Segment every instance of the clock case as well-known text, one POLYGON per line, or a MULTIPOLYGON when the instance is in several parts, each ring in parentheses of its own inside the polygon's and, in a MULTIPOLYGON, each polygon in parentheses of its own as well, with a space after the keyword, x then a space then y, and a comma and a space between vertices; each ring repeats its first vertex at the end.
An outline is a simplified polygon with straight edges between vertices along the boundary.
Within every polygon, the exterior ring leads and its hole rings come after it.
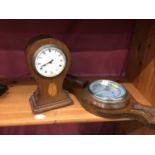
POLYGON ((40 113, 57 108, 70 105, 73 103, 70 97, 69 96, 68 92, 63 89, 63 85, 64 79, 69 67, 70 63, 70 52, 66 45, 60 41, 46 36, 40 36, 32 39, 28 44, 25 51, 26 58, 29 69, 37 83, 37 88, 30 98, 29 100, 31 104, 32 112, 35 114, 40 113), (54 77, 44 77, 39 74, 36 70, 34 66, 34 57, 35 53, 37 50, 38 49, 44 45, 52 45, 62 50, 64 53, 66 57, 66 65, 63 71, 58 75, 54 77))

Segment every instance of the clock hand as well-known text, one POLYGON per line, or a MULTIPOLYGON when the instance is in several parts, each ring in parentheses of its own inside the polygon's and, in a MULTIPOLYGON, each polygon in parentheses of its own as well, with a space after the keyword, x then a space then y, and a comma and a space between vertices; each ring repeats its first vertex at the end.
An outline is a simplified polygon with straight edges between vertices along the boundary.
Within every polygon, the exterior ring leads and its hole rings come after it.
POLYGON ((54 60, 52 59, 51 61, 47 62, 47 63, 42 65, 40 68, 42 68, 48 64, 51 63, 51 65, 54 60))
POLYGON ((54 60, 52 58, 52 60, 47 63, 47 64, 51 63, 51 65, 54 60))

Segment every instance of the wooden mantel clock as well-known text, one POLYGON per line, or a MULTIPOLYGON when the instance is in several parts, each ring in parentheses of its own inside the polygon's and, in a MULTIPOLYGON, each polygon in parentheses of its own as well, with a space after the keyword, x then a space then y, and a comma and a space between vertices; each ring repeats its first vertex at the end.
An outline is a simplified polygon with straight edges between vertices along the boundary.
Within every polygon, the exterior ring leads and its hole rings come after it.
POLYGON ((39 113, 43 112, 60 107, 65 106, 72 104, 72 101, 69 96, 67 92, 63 89, 63 85, 64 79, 69 67, 70 61, 70 52, 66 45, 60 41, 52 38, 50 37, 39 37, 34 39, 27 45, 25 53, 28 65, 29 68, 32 74, 32 75, 36 81, 38 86, 36 90, 30 98, 30 101, 33 113, 39 113))

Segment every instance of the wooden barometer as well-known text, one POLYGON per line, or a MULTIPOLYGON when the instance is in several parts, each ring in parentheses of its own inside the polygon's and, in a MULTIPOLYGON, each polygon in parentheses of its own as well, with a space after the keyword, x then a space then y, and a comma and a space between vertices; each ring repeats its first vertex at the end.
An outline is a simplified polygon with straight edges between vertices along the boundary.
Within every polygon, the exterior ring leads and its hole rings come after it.
POLYGON ((155 128, 155 107, 151 107, 142 105, 143 104, 138 103, 125 88, 123 85, 114 81, 101 79, 102 80, 96 80, 92 82, 83 81, 74 76, 69 75, 66 77, 65 88, 75 95, 79 100, 81 105, 85 109, 89 112, 101 117, 118 118, 131 118, 137 120, 150 127, 151 127, 155 128))
POLYGON ((33 113, 39 113, 47 111, 53 109, 65 106, 72 104, 72 100, 70 98, 68 94, 68 92, 63 89, 63 85, 64 79, 69 67, 70 61, 70 52, 66 45, 60 41, 50 37, 38 37, 36 38, 31 40, 28 44, 25 51, 27 63, 30 70, 33 76, 37 83, 37 88, 36 90, 30 98, 30 101, 33 113))

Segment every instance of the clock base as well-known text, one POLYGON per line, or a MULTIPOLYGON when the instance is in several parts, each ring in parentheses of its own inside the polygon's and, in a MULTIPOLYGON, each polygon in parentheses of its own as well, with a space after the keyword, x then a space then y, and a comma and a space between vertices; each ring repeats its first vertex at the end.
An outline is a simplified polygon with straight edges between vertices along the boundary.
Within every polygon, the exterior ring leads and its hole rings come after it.
POLYGON ((73 103, 73 101, 68 97, 70 96, 65 96, 67 97, 63 99, 53 103, 50 102, 50 100, 48 104, 38 105, 37 103, 37 99, 35 93, 30 97, 29 101, 30 99, 31 108, 33 113, 36 114, 42 113, 50 110, 66 106, 74 104, 73 103))

